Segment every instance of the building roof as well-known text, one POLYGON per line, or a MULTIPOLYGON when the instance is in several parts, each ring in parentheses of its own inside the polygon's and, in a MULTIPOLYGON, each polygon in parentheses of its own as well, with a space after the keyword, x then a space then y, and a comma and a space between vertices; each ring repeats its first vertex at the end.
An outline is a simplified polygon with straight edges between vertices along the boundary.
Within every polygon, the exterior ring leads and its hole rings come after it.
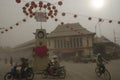
POLYGON ((78 35, 84 35, 82 34, 86 35, 89 34, 93 34, 93 33, 89 31, 85 28, 84 28, 78 23, 67 23, 69 24, 59 25, 58 25, 54 31, 53 31, 48 35, 46 36, 49 37, 56 37, 65 36, 78 35), (81 33, 79 33, 73 30, 76 30, 80 32, 81 33))
POLYGON ((94 43, 114 43, 108 39, 104 36, 100 36, 102 37, 95 37, 94 39, 94 43))

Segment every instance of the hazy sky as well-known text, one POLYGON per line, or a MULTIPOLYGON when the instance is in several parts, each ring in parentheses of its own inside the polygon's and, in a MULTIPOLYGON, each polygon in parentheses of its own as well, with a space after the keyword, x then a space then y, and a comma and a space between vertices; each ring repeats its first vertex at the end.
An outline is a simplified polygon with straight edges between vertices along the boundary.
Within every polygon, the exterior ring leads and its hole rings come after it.
MULTIPOLYGON (((106 20, 102 23, 103 24, 97 26, 97 35, 103 35, 105 36, 112 41, 113 41, 113 29, 115 30, 117 38, 119 38, 119 41, 117 42, 120 42, 120 24, 117 23, 117 21, 120 21, 120 0, 103 0, 105 1, 104 6, 100 9, 94 9, 96 8, 92 6, 91 3, 92 0, 61 0, 63 1, 63 5, 57 7, 59 12, 65 12, 67 16, 63 17, 59 15, 58 14, 58 19, 65 22, 66 23, 74 23, 79 22, 82 26, 86 28, 92 32, 95 32, 95 26, 98 21, 98 18, 102 18, 106 20), (73 15, 72 15, 68 13, 78 14, 78 18, 73 18, 73 15), (89 16, 94 17, 91 21, 89 20, 88 19, 89 16), (108 20, 115 20, 111 23, 108 23, 108 20)), ((40 28, 40 22, 36 22, 34 18, 27 18, 27 22, 24 23, 22 22, 21 21, 19 26, 15 26, 14 29, 8 31, 3 34, 0 33, 0 46, 8 46, 13 47, 17 45, 33 39, 34 39, 33 31, 34 33, 37 28, 40 28)), ((18 4, 14 1, 16 0, 1 0, 0 3, 0 28, 4 27, 7 28, 16 24, 16 22, 20 21, 24 18, 27 17, 23 14, 22 9, 23 5, 27 2, 32 0, 26 0, 22 0, 22 3, 18 4)), ((60 24, 60 22, 56 22, 53 20, 48 20, 47 22, 43 23, 43 28, 44 28, 48 31, 46 32, 50 32, 55 29, 58 24, 60 24)), ((54 3, 60 0, 42 0, 43 1, 47 1, 53 3, 54 3)), ((41 1, 39 0, 33 0, 34 1, 41 1)), ((2 31, 1 29, 0 32, 2 31)))

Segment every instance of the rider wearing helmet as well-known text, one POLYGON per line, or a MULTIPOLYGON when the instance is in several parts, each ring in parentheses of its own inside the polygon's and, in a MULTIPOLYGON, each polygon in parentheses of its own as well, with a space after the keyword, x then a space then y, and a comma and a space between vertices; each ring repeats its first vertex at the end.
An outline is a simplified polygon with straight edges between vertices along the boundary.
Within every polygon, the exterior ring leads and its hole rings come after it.
POLYGON ((100 73, 103 73, 105 71, 105 67, 104 62, 107 63, 108 63, 106 59, 102 57, 104 56, 100 55, 102 54, 100 53, 97 54, 96 63, 99 68, 100 73))

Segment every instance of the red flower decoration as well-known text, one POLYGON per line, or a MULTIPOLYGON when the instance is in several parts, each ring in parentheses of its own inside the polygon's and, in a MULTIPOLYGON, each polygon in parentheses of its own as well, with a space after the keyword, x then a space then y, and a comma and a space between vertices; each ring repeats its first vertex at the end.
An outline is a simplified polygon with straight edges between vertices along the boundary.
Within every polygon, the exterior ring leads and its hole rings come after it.
POLYGON ((63 4, 62 1, 59 1, 58 4, 59 5, 61 6, 63 4))
POLYGON ((21 0, 16 0, 17 3, 21 3, 21 0))
POLYGON ((45 46, 38 46, 34 48, 35 54, 39 56, 40 57, 42 57, 46 55, 48 51, 48 48, 45 46))

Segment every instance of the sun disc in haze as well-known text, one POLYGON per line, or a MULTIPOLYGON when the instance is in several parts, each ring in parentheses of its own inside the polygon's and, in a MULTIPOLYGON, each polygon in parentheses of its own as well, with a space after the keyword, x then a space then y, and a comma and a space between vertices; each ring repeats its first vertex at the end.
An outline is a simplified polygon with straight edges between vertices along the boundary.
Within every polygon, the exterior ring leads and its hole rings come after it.
POLYGON ((92 6, 97 9, 99 9, 103 7, 105 2, 105 0, 91 0, 92 6))

